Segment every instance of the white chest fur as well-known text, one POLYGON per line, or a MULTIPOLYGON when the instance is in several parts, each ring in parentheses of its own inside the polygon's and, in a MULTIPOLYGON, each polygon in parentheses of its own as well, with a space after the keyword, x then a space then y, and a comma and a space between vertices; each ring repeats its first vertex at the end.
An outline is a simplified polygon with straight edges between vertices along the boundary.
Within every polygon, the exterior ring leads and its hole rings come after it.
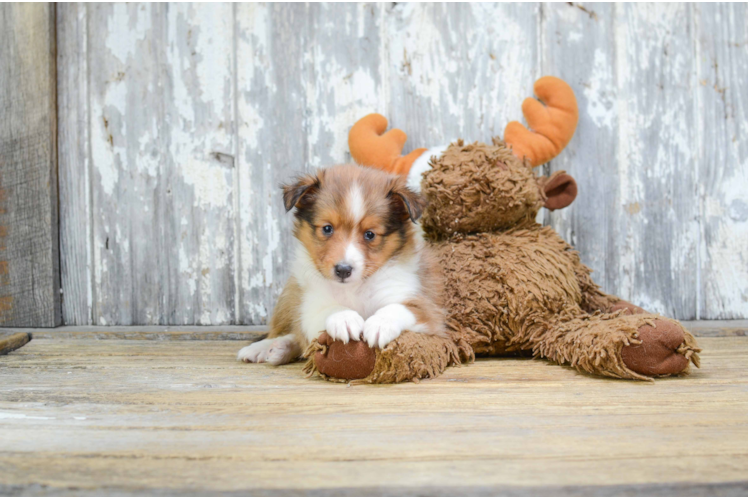
POLYGON ((341 310, 350 309, 357 312, 365 320, 387 305, 400 304, 417 295, 420 289, 418 252, 407 258, 394 258, 383 266, 367 279, 359 283, 340 283, 324 278, 316 269, 306 250, 300 244, 296 249, 293 274, 303 291, 300 311, 302 327, 308 339, 316 338, 320 331, 324 330, 325 320, 329 315, 341 310))

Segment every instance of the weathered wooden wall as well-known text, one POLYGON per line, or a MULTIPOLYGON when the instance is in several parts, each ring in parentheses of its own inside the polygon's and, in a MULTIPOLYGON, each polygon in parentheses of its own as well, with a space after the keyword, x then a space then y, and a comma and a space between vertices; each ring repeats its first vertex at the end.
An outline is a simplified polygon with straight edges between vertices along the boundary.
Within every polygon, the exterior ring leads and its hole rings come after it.
POLYGON ((537 77, 551 73, 567 80, 576 91, 581 111, 578 132, 565 152, 544 169, 570 171, 580 183, 580 194, 572 208, 543 216, 579 249, 605 290, 622 295, 652 310, 684 319, 748 317, 748 11, 745 4, 668 5, 468 4, 397 4, 306 5, 68 4, 57 6, 60 182, 63 313, 67 324, 198 324, 265 323, 288 274, 290 218, 283 212, 277 185, 294 173, 348 159, 347 130, 358 117, 377 110, 410 135, 407 150, 459 137, 486 141, 502 131, 507 121, 521 117, 520 105, 537 77))
POLYGON ((0 326, 45 327, 57 326, 61 320, 60 282, 58 242, 55 61, 55 28, 54 5, 41 3, 5 3, 0 6, 0 326))

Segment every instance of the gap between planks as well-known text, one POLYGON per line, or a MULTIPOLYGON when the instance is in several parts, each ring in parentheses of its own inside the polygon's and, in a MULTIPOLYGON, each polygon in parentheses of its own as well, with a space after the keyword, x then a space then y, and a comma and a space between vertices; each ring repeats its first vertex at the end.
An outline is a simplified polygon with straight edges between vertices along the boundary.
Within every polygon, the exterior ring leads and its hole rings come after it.
MULTIPOLYGON (((129 340, 156 340, 160 341, 191 340, 207 341, 236 340, 255 341, 264 338, 268 332, 268 325, 203 326, 66 326, 54 328, 12 328, 0 329, 0 338, 19 332, 30 333, 34 339, 87 339, 104 340, 108 339, 129 340)), ((716 320, 714 321, 681 321, 683 325, 697 337, 748 337, 748 320, 716 320)))

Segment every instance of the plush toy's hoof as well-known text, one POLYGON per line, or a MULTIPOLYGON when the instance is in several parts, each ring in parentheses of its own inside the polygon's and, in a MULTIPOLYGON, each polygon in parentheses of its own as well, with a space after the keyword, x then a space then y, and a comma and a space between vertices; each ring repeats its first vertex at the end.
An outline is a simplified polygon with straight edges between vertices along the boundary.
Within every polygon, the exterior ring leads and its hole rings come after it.
POLYGON ((340 341, 334 341, 327 333, 323 333, 318 339, 319 344, 327 346, 325 350, 314 353, 314 362, 319 372, 330 377, 347 380, 365 379, 374 369, 376 358, 376 352, 363 341, 352 341, 346 344, 340 341))
POLYGON ((616 312, 620 310, 627 310, 623 313, 627 315, 638 314, 644 314, 648 312, 642 308, 634 305, 629 302, 622 300, 620 300, 612 306, 609 312, 612 313, 616 312))
POLYGON ((659 318, 654 320, 654 326, 646 324, 638 328, 638 338, 642 343, 624 346, 621 352, 622 359, 628 368, 637 373, 647 376, 662 376, 679 374, 687 369, 691 357, 698 352, 698 348, 687 347, 684 331, 680 325, 675 322, 665 319, 659 318))

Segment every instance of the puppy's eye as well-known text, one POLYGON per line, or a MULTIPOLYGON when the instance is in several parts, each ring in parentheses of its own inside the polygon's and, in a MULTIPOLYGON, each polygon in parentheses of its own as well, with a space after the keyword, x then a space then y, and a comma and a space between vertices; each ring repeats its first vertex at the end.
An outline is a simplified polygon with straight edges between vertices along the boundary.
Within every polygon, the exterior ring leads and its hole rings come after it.
POLYGON ((323 234, 328 236, 332 234, 333 233, 333 229, 332 225, 328 225, 330 224, 323 226, 322 229, 323 234))
POLYGON ((375 233, 371 231, 366 231, 364 234, 364 239, 368 241, 370 241, 374 239, 375 237, 375 233))

